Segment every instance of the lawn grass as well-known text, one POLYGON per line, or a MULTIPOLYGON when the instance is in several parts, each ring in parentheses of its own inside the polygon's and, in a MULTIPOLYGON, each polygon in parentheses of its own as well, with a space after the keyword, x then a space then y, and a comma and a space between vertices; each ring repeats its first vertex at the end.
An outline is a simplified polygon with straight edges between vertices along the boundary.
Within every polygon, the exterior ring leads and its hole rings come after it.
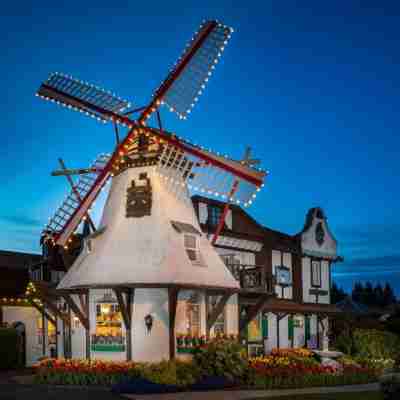
POLYGON ((256 400, 356 400, 360 399, 365 400, 383 400, 383 395, 379 392, 350 392, 348 393, 337 393, 315 394, 308 394, 294 395, 275 397, 270 397, 260 398, 256 400))

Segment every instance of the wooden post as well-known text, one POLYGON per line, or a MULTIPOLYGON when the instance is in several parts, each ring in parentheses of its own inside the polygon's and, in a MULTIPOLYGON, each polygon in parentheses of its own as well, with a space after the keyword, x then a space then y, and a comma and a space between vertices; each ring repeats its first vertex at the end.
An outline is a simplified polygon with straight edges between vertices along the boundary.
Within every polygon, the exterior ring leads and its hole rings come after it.
POLYGON ((175 287, 170 287, 172 288, 168 288, 168 298, 169 320, 169 351, 171 360, 175 359, 176 338, 175 337, 175 324, 177 304, 179 289, 175 287))
POLYGON ((206 328, 207 337, 209 337, 211 327, 213 326, 217 319, 224 310, 226 304, 230 297, 231 297, 232 293, 228 292, 229 293, 224 293, 221 298, 212 310, 211 310, 207 313, 206 328))
POLYGON ((134 299, 134 289, 129 289, 127 293, 127 310, 129 317, 130 321, 129 326, 129 330, 127 327, 126 331, 127 349, 127 360, 130 361, 132 360, 132 313, 133 311, 132 306, 134 299))
POLYGON ((114 291, 116 295, 117 299, 121 312, 126 331, 126 346, 127 348, 126 353, 126 357, 128 361, 132 360, 132 301, 134 297, 134 290, 130 289, 130 288, 124 291, 120 289, 115 288, 114 291), (126 296, 125 301, 123 295, 125 291, 126 296))
POLYGON ((91 359, 90 339, 90 312, 89 295, 89 291, 84 295, 85 297, 85 306, 83 310, 86 315, 87 321, 87 326, 85 330, 86 335, 86 359, 89 360, 91 359))
POLYGON ((86 359, 90 360, 90 333, 89 310, 89 291, 87 291, 84 296, 85 301, 82 309, 77 305, 71 295, 63 292, 62 296, 68 305, 69 307, 78 318, 83 326, 85 327, 86 333, 86 359))
POLYGON ((280 319, 279 314, 276 314, 276 319, 277 327, 276 331, 277 335, 277 349, 281 348, 280 347, 280 319))
POLYGON ((46 354, 46 336, 45 334, 47 329, 46 328, 45 322, 47 322, 47 320, 45 318, 45 314, 46 313, 42 312, 42 353, 45 358, 46 354))

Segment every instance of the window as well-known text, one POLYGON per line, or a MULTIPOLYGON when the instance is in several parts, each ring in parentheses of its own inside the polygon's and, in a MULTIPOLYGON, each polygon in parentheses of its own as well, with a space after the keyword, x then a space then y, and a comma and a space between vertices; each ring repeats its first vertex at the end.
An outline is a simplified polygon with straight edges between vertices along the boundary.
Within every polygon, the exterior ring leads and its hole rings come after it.
POLYGON ((311 285, 314 287, 321 287, 321 262, 319 261, 312 261, 311 266, 311 285))
POLYGON ((197 337, 201 335, 201 327, 200 323, 201 319, 200 296, 198 293, 193 293, 187 301, 186 306, 186 317, 187 333, 192 336, 197 337))
POLYGON ((94 351, 106 351, 119 352, 124 351, 125 347, 124 345, 125 341, 122 330, 122 318, 118 303, 100 302, 96 304, 96 327, 95 334, 92 335, 91 339, 91 349, 94 351))
POLYGON ((220 207, 214 206, 209 206, 209 221, 208 219, 209 224, 213 227, 217 227, 220 220, 222 214, 222 210, 220 207))
MULTIPOLYGON (((220 314, 215 322, 213 326, 213 329, 214 335, 226 334, 225 321, 225 314, 226 310, 224 307, 224 309, 220 314)), ((209 296, 209 306, 210 310, 213 310, 216 306, 221 297, 219 296, 209 296)))
POLYGON ((187 234, 184 234, 184 246, 187 254, 189 258, 192 262, 198 262, 200 261, 199 257, 199 253, 197 245, 197 240, 196 236, 187 234))

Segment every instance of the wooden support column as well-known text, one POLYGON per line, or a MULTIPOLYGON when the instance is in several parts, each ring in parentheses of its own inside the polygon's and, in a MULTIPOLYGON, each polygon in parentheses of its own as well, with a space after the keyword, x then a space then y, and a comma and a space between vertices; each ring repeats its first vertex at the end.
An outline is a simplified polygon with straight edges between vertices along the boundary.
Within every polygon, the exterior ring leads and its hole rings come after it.
POLYGON ((91 359, 90 340, 90 318, 89 299, 89 291, 84 295, 85 301, 84 308, 82 308, 86 316, 87 320, 87 326, 85 330, 86 348, 86 359, 89 360, 91 359))
POLYGON ((210 330, 220 315, 224 310, 225 306, 229 299, 232 295, 233 294, 229 292, 224 294, 223 294, 218 302, 215 307, 207 312, 206 329, 206 333, 208 338, 210 334, 210 330))
POLYGON ((90 335, 89 314, 89 291, 84 295, 83 306, 82 310, 74 300, 70 294, 63 293, 62 296, 69 307, 72 311, 78 318, 83 326, 85 327, 86 333, 86 359, 90 359, 90 335))
POLYGON ((283 313, 275 313, 276 317, 277 329, 276 328, 277 338, 277 347, 279 350, 280 346, 280 321, 288 315, 289 314, 283 313))
POLYGON ((176 338, 175 337, 175 326, 176 314, 177 304, 179 289, 176 287, 168 288, 168 298, 169 320, 169 346, 170 360, 175 359, 176 338))
POLYGON ((37 304, 32 300, 28 299, 28 302, 36 309, 51 323, 56 327, 56 322, 54 318, 48 314, 44 307, 40 306, 37 304))
POLYGON ((240 333, 244 331, 244 330, 247 326, 257 315, 264 307, 271 298, 271 295, 267 293, 263 293, 265 294, 261 294, 257 302, 252 306, 250 308, 245 318, 241 320, 239 328, 240 333))
POLYGON ((46 296, 41 295, 40 298, 42 302, 52 313, 55 317, 58 317, 63 321, 68 324, 70 324, 70 319, 67 314, 63 313, 62 311, 58 309, 56 304, 55 303, 56 300, 50 298, 46 296))
POLYGON ((46 321, 45 314, 46 313, 42 312, 42 354, 44 358, 46 355, 46 336, 47 328, 45 323, 46 321))
POLYGON ((125 290, 121 289, 114 289, 121 312, 125 327, 126 331, 126 345, 127 349, 126 353, 126 357, 128 361, 132 360, 132 305, 134 297, 134 289, 129 288, 125 290), (123 298, 125 293, 125 299, 123 298))

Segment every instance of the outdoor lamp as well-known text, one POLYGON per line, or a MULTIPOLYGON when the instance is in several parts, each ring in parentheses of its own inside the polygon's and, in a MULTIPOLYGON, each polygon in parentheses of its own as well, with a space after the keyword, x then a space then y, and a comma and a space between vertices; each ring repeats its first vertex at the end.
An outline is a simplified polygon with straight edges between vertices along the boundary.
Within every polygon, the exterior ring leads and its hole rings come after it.
POLYGON ((153 324, 153 316, 149 314, 148 314, 144 317, 144 320, 147 330, 148 335, 151 331, 153 324))

